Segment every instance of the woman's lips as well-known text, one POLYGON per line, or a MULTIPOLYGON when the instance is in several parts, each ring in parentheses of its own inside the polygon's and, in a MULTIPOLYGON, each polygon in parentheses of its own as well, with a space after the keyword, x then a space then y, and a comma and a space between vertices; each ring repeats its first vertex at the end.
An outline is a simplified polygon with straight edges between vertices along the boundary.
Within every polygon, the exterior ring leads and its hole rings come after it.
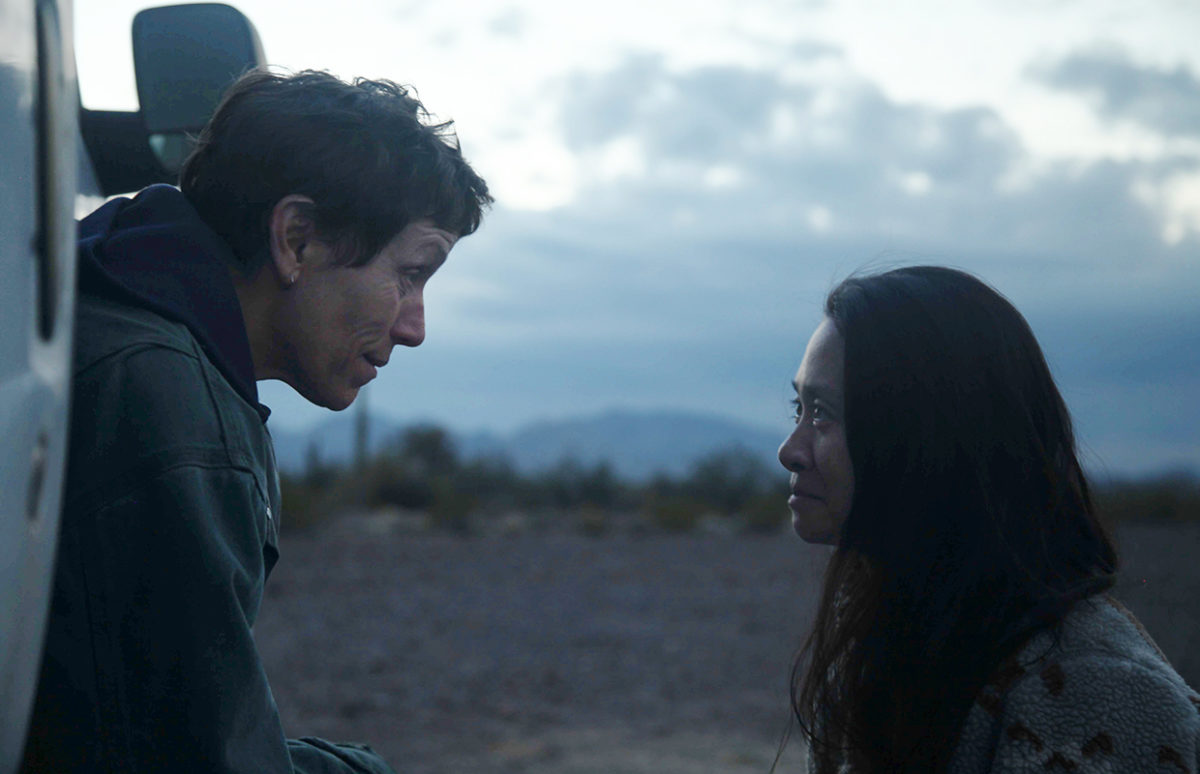
POLYGON ((811 493, 800 490, 794 490, 788 501, 789 507, 794 507, 805 502, 823 502, 823 498, 811 493))

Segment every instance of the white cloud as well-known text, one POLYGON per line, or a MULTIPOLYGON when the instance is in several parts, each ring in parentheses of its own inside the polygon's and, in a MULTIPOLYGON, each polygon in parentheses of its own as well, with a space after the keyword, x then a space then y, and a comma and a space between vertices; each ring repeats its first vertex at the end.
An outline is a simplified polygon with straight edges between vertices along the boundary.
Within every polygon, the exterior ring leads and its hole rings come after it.
POLYGON ((828 232, 832 226, 834 221, 833 214, 828 207, 820 205, 809 207, 805 214, 808 225, 818 234, 828 232))
MULTIPOLYGON (((1186 239, 1200 239, 1200 171, 1194 168, 1156 180, 1145 178, 1136 182, 1133 190, 1138 199, 1159 213, 1163 240, 1170 245, 1178 245, 1186 239)), ((1196 256, 1198 269, 1200 269, 1200 256, 1196 256)))
POLYGON ((929 193, 933 186, 933 180, 929 174, 923 171, 917 170, 903 173, 899 175, 899 184, 900 188, 910 195, 917 196, 922 196, 929 193))

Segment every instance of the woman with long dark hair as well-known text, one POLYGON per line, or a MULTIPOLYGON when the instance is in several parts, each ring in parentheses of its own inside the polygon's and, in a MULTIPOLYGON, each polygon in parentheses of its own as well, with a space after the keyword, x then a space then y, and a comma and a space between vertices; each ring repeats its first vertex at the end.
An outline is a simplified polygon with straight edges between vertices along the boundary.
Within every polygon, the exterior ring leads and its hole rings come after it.
POLYGON ((796 427, 779 450, 780 461, 791 473, 790 507, 795 531, 807 541, 835 545, 813 629, 792 672, 792 705, 809 748, 810 772, 989 772, 1030 771, 1197 772, 1200 767, 1200 698, 1170 666, 1133 615, 1104 593, 1114 584, 1118 561, 1112 541, 1096 516, 1076 453, 1070 418, 1033 333, 1020 313, 996 291, 967 273, 940 267, 912 267, 847 279, 833 290, 796 376, 796 427))

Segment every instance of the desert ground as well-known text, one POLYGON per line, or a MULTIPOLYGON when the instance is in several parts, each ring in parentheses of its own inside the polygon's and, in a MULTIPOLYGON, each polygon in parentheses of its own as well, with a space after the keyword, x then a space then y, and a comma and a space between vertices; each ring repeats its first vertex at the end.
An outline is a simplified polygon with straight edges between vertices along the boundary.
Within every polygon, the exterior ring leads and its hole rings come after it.
MULTIPOLYGON (((407 528, 405 520, 378 515, 350 516, 301 532, 286 533, 255 632, 288 735, 369 743, 401 773, 468 772, 483 774, 692 774, 768 772, 789 719, 788 678, 792 658, 813 612, 819 577, 829 552, 786 535, 744 536, 712 531, 686 535, 618 533, 595 538, 566 529, 464 537, 407 528)), ((1125 565, 1117 594, 1140 618, 1191 685, 1200 685, 1200 522, 1183 525, 1127 524, 1116 530, 1125 565)), ((797 741, 786 747, 778 771, 802 772, 803 748, 797 741)))

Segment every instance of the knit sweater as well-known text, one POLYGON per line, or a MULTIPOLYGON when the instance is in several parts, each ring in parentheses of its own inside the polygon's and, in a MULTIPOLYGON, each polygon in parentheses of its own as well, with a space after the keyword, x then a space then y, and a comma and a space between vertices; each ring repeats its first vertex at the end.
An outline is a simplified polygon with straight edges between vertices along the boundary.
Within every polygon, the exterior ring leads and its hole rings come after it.
POLYGON ((1197 774, 1200 770, 1200 696, 1184 682, 1134 616, 1111 597, 1100 595, 1080 601, 1065 618, 1057 644, 1051 631, 1036 633, 1015 656, 1005 661, 979 695, 970 710, 949 769, 950 774, 1034 772, 1197 774))

